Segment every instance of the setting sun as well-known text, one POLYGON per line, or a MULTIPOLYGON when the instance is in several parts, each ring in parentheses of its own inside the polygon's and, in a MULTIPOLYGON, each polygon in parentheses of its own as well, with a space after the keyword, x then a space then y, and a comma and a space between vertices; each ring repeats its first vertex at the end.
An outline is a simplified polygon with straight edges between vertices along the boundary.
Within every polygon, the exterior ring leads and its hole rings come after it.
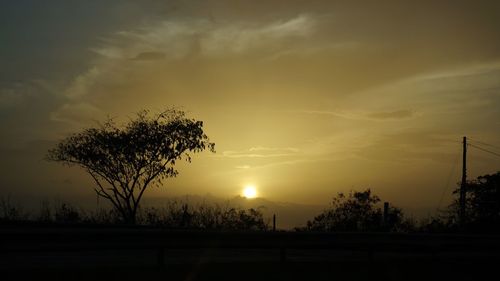
POLYGON ((250 198, 248 199, 255 198, 257 195, 257 191, 255 187, 256 186, 250 185, 246 185, 243 191, 243 196, 246 198, 250 198))

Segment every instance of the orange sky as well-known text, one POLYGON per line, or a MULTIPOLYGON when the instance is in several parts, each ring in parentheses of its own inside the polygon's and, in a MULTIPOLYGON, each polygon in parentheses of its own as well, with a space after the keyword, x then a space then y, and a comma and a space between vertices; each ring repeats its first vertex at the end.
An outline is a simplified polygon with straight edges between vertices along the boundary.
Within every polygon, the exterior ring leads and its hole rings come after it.
MULTIPOLYGON (((0 31, 0 124, 2 133, 0 193, 20 198, 58 198, 72 200, 92 196, 91 180, 82 172, 42 161, 45 151, 64 136, 104 119, 107 115, 124 119, 142 109, 159 110, 178 105, 191 116, 205 121, 206 132, 216 144, 217 154, 205 153, 195 156, 189 165, 182 164, 178 178, 166 181, 164 188, 151 190, 149 197, 209 193, 222 197, 238 195, 246 184, 256 185, 259 195, 273 200, 326 205, 337 192, 370 188, 384 199, 405 208, 435 210, 446 187, 445 206, 455 182, 459 181, 460 143, 462 135, 500 147, 500 6, 497 1, 421 1, 368 1, 364 3, 347 1, 152 1, 87 1, 77 4, 57 0, 42 4, 37 1, 2 3, 0 31)), ((499 157, 470 149, 470 176, 495 172, 500 169, 499 157)))

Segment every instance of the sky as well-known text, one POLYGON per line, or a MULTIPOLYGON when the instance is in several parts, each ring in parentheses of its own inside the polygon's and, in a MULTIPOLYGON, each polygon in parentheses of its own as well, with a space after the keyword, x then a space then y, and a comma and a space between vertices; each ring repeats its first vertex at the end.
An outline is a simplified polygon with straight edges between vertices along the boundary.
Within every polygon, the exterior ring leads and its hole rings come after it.
MULTIPOLYGON (((64 137, 111 117, 126 120, 142 109, 158 111, 174 106, 187 112, 188 116, 204 121, 205 132, 216 145, 216 152, 194 155, 192 163, 179 163, 179 177, 165 181, 163 187, 151 189, 146 197, 157 198, 190 194, 207 194, 230 198, 240 194, 246 184, 255 184, 259 196, 275 201, 326 205, 336 193, 369 188, 383 199, 412 212, 416 210, 431 212, 450 203, 452 191, 460 179, 461 141, 463 136, 488 144, 484 148, 500 152, 500 3, 496 1, 246 1, 237 0, 132 1, 3 0, 0 6, 0 164, 0 196, 9 195, 19 201, 56 198, 76 201, 94 197, 91 178, 81 170, 44 161, 45 152, 64 137)), ((470 147, 468 169, 471 178, 500 170, 500 157, 470 147)))

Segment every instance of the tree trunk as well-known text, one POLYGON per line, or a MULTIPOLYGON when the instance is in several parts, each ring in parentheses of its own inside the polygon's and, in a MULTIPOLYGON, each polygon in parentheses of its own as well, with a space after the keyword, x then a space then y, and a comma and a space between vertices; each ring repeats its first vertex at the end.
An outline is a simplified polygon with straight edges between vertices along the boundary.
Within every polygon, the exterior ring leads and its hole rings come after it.
POLYGON ((135 225, 136 223, 136 212, 135 212, 132 210, 124 210, 120 213, 122 213, 122 219, 124 224, 131 225, 135 225))

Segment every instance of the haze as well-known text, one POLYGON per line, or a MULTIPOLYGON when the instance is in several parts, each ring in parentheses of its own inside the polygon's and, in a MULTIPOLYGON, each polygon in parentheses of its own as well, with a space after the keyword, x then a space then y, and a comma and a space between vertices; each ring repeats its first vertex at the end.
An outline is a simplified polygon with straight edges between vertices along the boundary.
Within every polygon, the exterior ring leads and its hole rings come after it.
MULTIPOLYGON (((187 111, 189 116, 205 121, 205 131, 216 144, 217 154, 204 153, 194 156, 191 164, 181 164, 179 177, 165 181, 165 186, 150 191, 149 198, 208 193, 219 197, 230 198, 240 194, 245 185, 254 184, 259 196, 275 201, 326 205, 336 193, 370 188, 385 200, 407 209, 433 211, 448 204, 456 182, 460 180, 461 139, 463 135, 491 144, 500 145, 500 2, 494 1, 311 1, 5 1, 0 4, 0 68, 1 192, 22 201, 58 198, 77 202, 94 196, 91 179, 82 171, 45 162, 43 158, 47 150, 63 137, 111 116, 123 121, 141 109, 156 111, 175 106, 187 111)), ((499 157, 471 149, 469 156, 470 178, 499 170, 499 157)))

